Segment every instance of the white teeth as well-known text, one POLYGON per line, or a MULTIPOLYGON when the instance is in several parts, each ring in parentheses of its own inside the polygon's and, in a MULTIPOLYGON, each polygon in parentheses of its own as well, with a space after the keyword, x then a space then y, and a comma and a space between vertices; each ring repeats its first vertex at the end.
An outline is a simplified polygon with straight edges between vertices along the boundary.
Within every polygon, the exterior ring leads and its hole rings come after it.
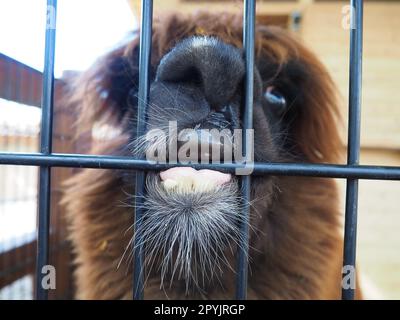
POLYGON ((173 180, 174 179, 168 179, 161 182, 165 190, 170 192, 170 191, 187 194, 188 193, 204 192, 208 192, 216 189, 218 185, 213 181, 208 181, 205 179, 194 179, 191 177, 187 177, 181 176, 183 177, 177 177, 173 180))
POLYGON ((223 184, 228 183, 231 179, 231 175, 213 170, 208 170, 204 169, 198 171, 190 167, 174 167, 176 168, 171 168, 165 171, 160 172, 161 183, 166 191, 171 191, 181 193, 208 192, 216 189, 223 184))
POLYGON ((169 179, 166 180, 162 182, 165 189, 168 190, 174 189, 178 184, 175 180, 169 179))
POLYGON ((217 185, 214 181, 200 180, 194 180, 193 186, 195 192, 207 192, 216 189, 217 185))

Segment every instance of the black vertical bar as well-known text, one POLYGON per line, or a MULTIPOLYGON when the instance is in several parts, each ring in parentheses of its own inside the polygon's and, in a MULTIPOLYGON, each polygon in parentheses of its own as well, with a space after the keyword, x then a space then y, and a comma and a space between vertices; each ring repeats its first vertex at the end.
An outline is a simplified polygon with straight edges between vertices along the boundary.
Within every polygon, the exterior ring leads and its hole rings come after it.
MULTIPOLYGON (((347 163, 351 165, 355 165, 359 164, 360 145, 360 122, 361 118, 362 62, 363 32, 363 0, 351 0, 351 20, 350 43, 350 76, 349 91, 348 150, 348 158, 347 163)), ((355 271, 356 253, 357 214, 358 202, 358 179, 347 179, 346 194, 345 230, 344 243, 344 258, 343 265, 347 267, 350 266, 355 271)), ((346 300, 350 300, 354 299, 355 289, 350 286, 348 287, 343 282, 342 291, 342 299, 346 300)), ((355 272, 353 274, 355 284, 355 272)))
MULTIPOLYGON (((254 70, 255 26, 255 15, 256 5, 255 0, 244 0, 243 27, 243 44, 245 55, 245 67, 246 71, 245 80, 245 102, 243 116, 243 150, 247 151, 247 145, 252 142, 247 141, 246 129, 253 129, 253 101, 254 79, 254 70)), ((249 228, 248 223, 242 222, 240 226, 240 232, 241 236, 240 245, 238 249, 237 268, 236 291, 236 299, 243 300, 247 298, 248 259, 249 237, 249 228)), ((243 205, 242 214, 246 221, 249 216, 250 204, 250 198, 251 176, 247 175, 242 177, 241 182, 243 205)))
MULTIPOLYGON (((52 153, 52 134, 53 112, 54 78, 54 55, 55 57, 56 16, 57 0, 47 0, 46 29, 44 63, 42 97, 42 110, 41 123, 40 146, 41 153, 48 155, 52 153)), ((48 166, 41 166, 39 177, 39 196, 38 221, 36 275, 36 299, 45 300, 48 298, 48 291, 42 287, 42 267, 48 264, 49 250, 50 205, 50 190, 51 168, 48 166)))
MULTIPOLYGON (((150 83, 151 52, 152 36, 152 24, 153 4, 153 0, 142 0, 141 5, 141 17, 140 40, 139 69, 138 111, 137 128, 137 136, 143 135, 145 131, 146 107, 148 102, 150 83)), ((144 275, 143 254, 143 250, 142 246, 136 247, 136 243, 140 243, 141 221, 143 214, 143 198, 145 191, 145 171, 138 171, 136 174, 135 220, 134 239, 134 250, 133 294, 133 299, 143 299, 144 295, 143 281, 144 275)))

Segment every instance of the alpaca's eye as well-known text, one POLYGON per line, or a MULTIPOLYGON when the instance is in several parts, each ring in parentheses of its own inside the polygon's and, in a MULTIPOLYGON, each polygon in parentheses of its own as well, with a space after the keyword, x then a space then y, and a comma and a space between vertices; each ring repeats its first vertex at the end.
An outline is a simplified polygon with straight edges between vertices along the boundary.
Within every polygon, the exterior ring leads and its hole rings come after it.
POLYGON ((286 107, 286 100, 284 96, 277 90, 272 86, 271 86, 267 88, 265 93, 264 95, 265 97, 268 102, 269 103, 275 107, 281 110, 284 110, 286 107))

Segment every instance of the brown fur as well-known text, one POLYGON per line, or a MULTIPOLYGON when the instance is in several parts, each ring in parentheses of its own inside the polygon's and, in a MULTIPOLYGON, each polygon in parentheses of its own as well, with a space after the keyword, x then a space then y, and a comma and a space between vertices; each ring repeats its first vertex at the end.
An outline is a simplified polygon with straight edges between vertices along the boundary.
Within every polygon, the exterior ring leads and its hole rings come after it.
MULTIPOLYGON (((267 193, 276 192, 270 202, 259 202, 255 215, 263 231, 252 237, 248 295, 250 299, 340 299, 340 288, 342 253, 341 218, 337 188, 334 180, 300 177, 275 177, 276 191, 264 186, 262 180, 257 182, 252 197, 261 200, 267 193)), ((65 193, 64 202, 67 206, 70 225, 70 237, 75 249, 76 259, 76 297, 83 299, 127 299, 132 297, 132 265, 124 263, 116 268, 132 235, 132 229, 127 230, 133 221, 132 209, 121 206, 127 197, 122 188, 129 192, 133 192, 118 171, 88 169, 69 179, 65 193)), ((304 63, 312 75, 308 83, 298 84, 308 89, 304 92, 305 102, 292 127, 291 133, 307 162, 336 162, 341 146, 336 127, 337 106, 332 82, 325 69, 311 53, 292 37, 278 28, 258 26, 256 41, 257 57, 268 55, 280 66, 277 72, 284 68, 286 61, 296 60, 304 63)), ((241 17, 228 14, 215 16, 207 13, 200 13, 194 16, 171 15, 154 21, 152 64, 157 65, 163 55, 181 39, 194 34, 214 35, 238 47, 242 46, 241 17)), ((130 56, 139 43, 135 40, 128 45, 114 51, 104 58, 81 78, 76 87, 72 100, 80 105, 82 112, 79 125, 82 132, 90 129, 96 121, 121 128, 130 114, 120 115, 111 99, 100 99, 97 88, 108 88, 113 75, 108 62, 117 56, 130 56)), ((215 287, 206 294, 192 297, 213 299, 234 297, 234 274, 228 271, 221 280, 226 290, 215 287)), ((105 142, 94 144, 91 153, 102 154, 120 154, 121 147, 127 143, 128 137, 122 133, 119 137, 105 142)), ((161 291, 157 279, 150 279, 145 290, 145 298, 186 298, 183 292, 173 290, 161 291)))

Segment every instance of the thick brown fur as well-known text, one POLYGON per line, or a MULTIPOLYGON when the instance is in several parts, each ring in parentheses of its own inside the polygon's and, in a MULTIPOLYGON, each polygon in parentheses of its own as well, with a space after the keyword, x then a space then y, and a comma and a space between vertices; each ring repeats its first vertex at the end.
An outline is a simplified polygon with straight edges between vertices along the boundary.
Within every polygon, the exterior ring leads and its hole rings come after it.
MULTIPOLYGON (((259 204, 254 214, 262 227, 252 239, 248 297, 254 299, 340 299, 340 285, 342 256, 341 217, 337 187, 333 180, 301 177, 275 177, 275 190, 264 186, 262 180, 257 182, 253 189, 253 199, 263 199, 268 193, 275 193, 272 198, 259 204)), ((133 193, 120 171, 87 169, 68 180, 63 202, 67 205, 71 239, 76 255, 76 297, 82 299, 127 299, 132 297, 131 265, 124 262, 118 265, 132 235, 133 211, 123 205, 127 200, 126 193, 133 193)), ((299 113, 291 126, 291 134, 306 162, 322 162, 333 163, 338 160, 341 146, 337 130, 337 107, 334 86, 325 69, 316 58, 293 37, 279 28, 258 26, 256 36, 256 48, 257 58, 268 56, 278 67, 275 72, 283 72, 288 61, 296 61, 305 65, 310 75, 299 85, 303 90, 303 102, 299 113)), ((90 130, 95 123, 106 123, 121 130, 120 135, 107 141, 93 142, 91 153, 121 155, 121 149, 128 141, 124 125, 132 115, 130 111, 121 113, 112 96, 102 97, 99 92, 110 89, 113 79, 125 70, 114 71, 109 64, 117 57, 131 57, 137 49, 139 40, 135 39, 129 44, 110 53, 80 78, 75 87, 72 101, 81 107, 81 115, 79 125, 80 132, 90 130)), ((155 20, 153 30, 152 64, 156 66, 162 57, 181 39, 195 34, 212 35, 240 48, 242 44, 241 17, 229 14, 217 15, 200 13, 193 16, 171 15, 155 20)), ((206 293, 188 297, 213 299, 234 297, 234 273, 228 271, 221 280, 225 289, 221 289, 217 286, 206 293)), ((184 291, 174 290, 160 290, 158 280, 150 278, 145 289, 145 298, 187 298, 184 291)))

